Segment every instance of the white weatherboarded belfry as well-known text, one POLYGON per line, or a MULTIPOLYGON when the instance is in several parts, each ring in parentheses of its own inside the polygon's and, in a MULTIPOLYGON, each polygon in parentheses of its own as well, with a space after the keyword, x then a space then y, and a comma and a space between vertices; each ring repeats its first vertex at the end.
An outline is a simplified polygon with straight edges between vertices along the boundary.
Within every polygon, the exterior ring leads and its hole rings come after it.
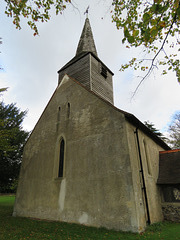
POLYGON ((116 108, 113 104, 113 96, 112 71, 99 59, 94 41, 89 19, 86 19, 75 57, 58 71, 59 77, 58 86, 31 134, 25 146, 13 215, 62 221, 112 229, 137 232, 143 231, 148 223, 160 222, 163 218, 161 206, 161 196, 159 188, 156 184, 159 170, 159 151, 169 150, 168 146, 133 115, 116 108))

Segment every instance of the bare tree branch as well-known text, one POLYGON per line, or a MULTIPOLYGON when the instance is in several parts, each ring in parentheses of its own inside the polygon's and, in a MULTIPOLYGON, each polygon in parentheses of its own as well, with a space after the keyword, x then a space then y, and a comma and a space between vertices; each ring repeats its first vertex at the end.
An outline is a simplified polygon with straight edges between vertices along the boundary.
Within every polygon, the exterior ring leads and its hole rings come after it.
POLYGON ((172 22, 170 27, 166 35, 160 48, 156 54, 155 55, 153 59, 151 59, 151 65, 148 71, 139 83, 136 88, 132 95, 132 96, 131 100, 134 97, 138 90, 141 85, 148 76, 149 76, 153 69, 156 65, 155 66, 154 62, 159 54, 163 49, 167 39, 172 28, 174 23, 175 23, 176 19, 176 15, 178 14, 175 14, 175 15, 172 22))

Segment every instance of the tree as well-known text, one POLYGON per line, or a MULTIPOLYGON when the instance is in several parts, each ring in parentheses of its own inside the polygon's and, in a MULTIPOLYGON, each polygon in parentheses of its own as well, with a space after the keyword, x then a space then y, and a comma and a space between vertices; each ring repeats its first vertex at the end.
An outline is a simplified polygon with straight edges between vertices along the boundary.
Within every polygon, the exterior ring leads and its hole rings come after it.
MULTIPOLYGON (((2 38, 0 37, 0 46, 2 44, 2 38)), ((2 68, 0 64, 0 70, 2 70, 2 68)), ((2 53, 0 52, 0 53, 2 53)), ((0 89, 0 90, 2 90, 0 89)), ((0 92, 1 92, 1 91, 0 92)))
POLYGON ((165 137, 164 136, 159 130, 155 128, 154 124, 148 121, 145 121, 144 123, 146 127, 147 127, 155 134, 164 141, 167 141, 167 138, 165 137))
POLYGON ((179 112, 175 114, 173 118, 173 120, 169 127, 169 132, 170 140, 169 142, 172 146, 172 148, 180 148, 180 112, 179 112))
POLYGON ((7 90, 9 88, 0 88, 0 95, 1 97, 1 93, 7 90))
POLYGON ((66 6, 67 3, 71 3, 71 0, 42 0, 44 1, 38 0, 5 0, 7 4, 6 7, 5 13, 8 17, 12 17, 13 18, 13 22, 15 25, 17 29, 21 29, 21 27, 20 23, 21 17, 23 17, 27 19, 27 23, 34 32, 34 36, 38 34, 37 21, 46 22, 50 19, 50 11, 52 7, 54 7, 56 12, 56 14, 61 14, 65 10, 66 6))
POLYGON ((2 102, 0 102, 0 192, 10 192, 12 184, 17 180, 19 173, 21 160, 22 158, 23 147, 28 136, 28 132, 24 131, 21 124, 22 124, 23 120, 26 115, 27 111, 21 111, 13 104, 6 105, 2 102))
POLYGON ((167 72, 171 70, 176 72, 178 82, 180 82, 180 61, 177 52, 180 51, 179 45, 180 43, 179 37, 180 29, 180 1, 178 0, 114 0, 112 4, 114 8, 112 12, 112 16, 113 20, 116 24, 117 29, 123 29, 124 37, 121 43, 127 43, 127 48, 134 47, 138 47, 143 46, 143 50, 148 56, 141 59, 133 58, 126 64, 122 65, 120 70, 123 71, 131 66, 135 70, 140 70, 144 72, 144 75, 141 80, 135 91, 136 92, 142 82, 150 75, 154 68, 156 68, 161 64, 163 68, 162 74, 166 74, 167 72), (166 51, 166 47, 171 49, 170 53, 166 51), (161 58, 163 53, 163 60, 161 58))

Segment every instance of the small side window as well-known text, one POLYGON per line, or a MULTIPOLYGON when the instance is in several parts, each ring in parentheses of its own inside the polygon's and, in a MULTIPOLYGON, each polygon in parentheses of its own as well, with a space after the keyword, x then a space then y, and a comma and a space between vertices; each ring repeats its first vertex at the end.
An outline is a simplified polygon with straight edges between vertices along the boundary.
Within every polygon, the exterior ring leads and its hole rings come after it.
POLYGON ((70 116, 70 103, 68 102, 67 117, 69 118, 70 116))
POLYGON ((64 155, 65 143, 63 138, 60 143, 60 147, 59 160, 59 166, 58 177, 63 177, 64 162, 64 155))
POLYGON ((61 108, 59 105, 58 111, 58 115, 57 120, 60 121, 61 108))
POLYGON ((101 75, 105 78, 107 78, 107 69, 102 63, 101 65, 101 75))

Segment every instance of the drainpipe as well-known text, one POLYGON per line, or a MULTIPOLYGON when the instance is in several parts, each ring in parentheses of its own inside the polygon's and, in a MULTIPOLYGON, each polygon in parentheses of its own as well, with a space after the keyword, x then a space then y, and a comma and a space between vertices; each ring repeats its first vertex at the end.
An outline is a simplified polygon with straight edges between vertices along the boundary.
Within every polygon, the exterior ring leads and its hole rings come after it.
POLYGON ((147 223, 150 224, 150 216, 149 211, 148 200, 147 196, 146 187, 144 175, 142 160, 140 146, 138 132, 138 127, 137 127, 134 133, 136 134, 137 143, 139 156, 140 168, 140 172, 142 176, 142 182, 143 186, 142 187, 142 191, 144 191, 145 202, 147 213, 147 223))

